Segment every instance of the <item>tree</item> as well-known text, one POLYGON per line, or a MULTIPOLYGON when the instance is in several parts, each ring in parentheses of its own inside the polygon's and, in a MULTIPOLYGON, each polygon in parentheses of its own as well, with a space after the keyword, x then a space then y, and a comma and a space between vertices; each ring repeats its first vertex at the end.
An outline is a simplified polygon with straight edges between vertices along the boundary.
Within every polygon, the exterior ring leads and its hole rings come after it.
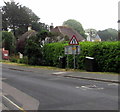
POLYGON ((97 33, 97 30, 90 28, 92 29, 86 29, 85 32, 89 34, 90 37, 96 37, 97 33))
POLYGON ((63 25, 68 26, 74 29, 75 30, 81 35, 85 38, 86 38, 85 32, 83 28, 81 23, 73 19, 69 19, 69 20, 63 22, 63 25))
POLYGON ((35 14, 32 10, 25 6, 23 6, 23 8, 27 13, 29 16, 29 20, 30 18, 31 22, 38 22, 40 18, 35 14))
POLYGON ((120 29, 118 32, 118 41, 120 41, 120 29))
POLYGON ((7 51, 8 49, 10 54, 11 54, 15 52, 15 38, 13 34, 12 33, 12 32, 3 31, 2 34, 2 47, 6 49, 7 51))
POLYGON ((43 30, 37 34, 37 37, 42 41, 43 39, 44 41, 46 37, 49 36, 49 32, 45 30, 43 30))
POLYGON ((118 39, 118 31, 114 29, 110 28, 108 28, 108 29, 100 31, 98 31, 98 34, 102 40, 103 41, 117 41, 118 39))
POLYGON ((49 31, 48 30, 48 25, 44 24, 46 23, 36 22, 32 22, 31 27, 32 25, 32 29, 38 32, 42 31, 43 30, 49 31))
POLYGON ((14 33, 15 37, 16 36, 20 35, 27 31, 28 26, 29 26, 34 22, 38 22, 39 20, 39 18, 32 12, 33 11, 28 8, 24 6, 19 5, 19 3, 11 2, 4 2, 5 4, 6 5, 2 7, 2 16, 3 20, 2 18, 3 22, 2 20, 3 27, 2 29, 6 31, 9 29, 11 29, 14 33))
POLYGON ((36 22, 32 22, 32 26, 31 24, 33 30, 37 31, 38 32, 42 30, 42 25, 40 23, 36 22))
MULTIPOLYGON (((25 49, 25 54, 28 58, 28 64, 35 65, 40 65, 42 62, 42 53, 40 44, 37 44, 37 43, 32 40, 34 39, 28 39, 27 42, 25 49)), ((33 36, 33 38, 34 38, 34 37, 33 36)))
POLYGON ((54 35, 52 33, 47 31, 48 30, 43 30, 39 32, 34 36, 28 37, 30 38, 26 40, 26 42, 24 52, 24 56, 25 54, 28 58, 28 63, 34 65, 41 65, 43 63, 42 48, 43 44, 42 41, 44 41, 46 37, 50 37, 54 35))

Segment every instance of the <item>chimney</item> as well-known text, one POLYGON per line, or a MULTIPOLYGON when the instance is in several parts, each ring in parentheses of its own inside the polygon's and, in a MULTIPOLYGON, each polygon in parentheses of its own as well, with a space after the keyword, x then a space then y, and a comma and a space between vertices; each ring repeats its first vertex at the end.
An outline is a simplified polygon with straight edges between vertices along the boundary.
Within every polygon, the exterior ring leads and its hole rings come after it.
POLYGON ((50 27, 50 31, 54 28, 53 23, 51 23, 50 27))

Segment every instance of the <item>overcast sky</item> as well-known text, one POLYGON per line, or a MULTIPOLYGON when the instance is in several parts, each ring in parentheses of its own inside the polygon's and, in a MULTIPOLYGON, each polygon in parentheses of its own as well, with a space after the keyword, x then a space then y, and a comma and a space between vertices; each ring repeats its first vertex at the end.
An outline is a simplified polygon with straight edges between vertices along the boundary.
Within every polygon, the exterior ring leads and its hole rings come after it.
MULTIPOLYGON (((97 30, 103 30, 109 28, 119 29, 118 28, 118 23, 117 25, 118 17, 118 3, 120 0, 15 0, 13 1, 18 2, 24 6, 28 7, 37 15, 41 18, 40 21, 50 25, 52 22, 54 26, 58 26, 62 25, 63 22, 69 19, 74 19, 80 22, 82 25, 84 29, 93 28, 97 30)), ((0 5, 4 5, 3 0, 1 0, 0 1, 0 5)), ((11 1, 9 0, 4 0, 5 1, 11 1)))

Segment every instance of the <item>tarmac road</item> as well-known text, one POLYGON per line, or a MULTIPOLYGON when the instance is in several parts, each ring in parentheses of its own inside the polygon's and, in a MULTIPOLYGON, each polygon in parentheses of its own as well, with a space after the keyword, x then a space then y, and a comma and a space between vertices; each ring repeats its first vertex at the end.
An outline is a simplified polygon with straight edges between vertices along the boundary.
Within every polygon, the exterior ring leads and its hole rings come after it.
POLYGON ((23 68, 23 70, 18 67, 19 66, 14 66, 3 64, 2 71, 2 78, 3 84, 2 82, 3 96, 3 104, 4 102, 6 106, 12 110, 11 105, 9 101, 6 101, 5 97, 18 106, 18 108, 12 108, 17 110, 20 106, 20 109, 29 110, 118 110, 118 84, 116 83, 98 81, 81 79, 76 79, 68 77, 63 77, 63 74, 70 74, 70 72, 64 72, 52 70, 43 69, 23 68))

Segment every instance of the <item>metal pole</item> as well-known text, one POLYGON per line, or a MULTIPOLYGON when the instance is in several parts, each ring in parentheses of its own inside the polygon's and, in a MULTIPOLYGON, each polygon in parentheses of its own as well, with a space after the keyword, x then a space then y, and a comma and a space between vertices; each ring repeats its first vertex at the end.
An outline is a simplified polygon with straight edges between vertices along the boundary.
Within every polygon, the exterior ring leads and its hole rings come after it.
POLYGON ((67 56, 67 70, 68 68, 68 63, 69 65, 68 60, 68 53, 67 56))
POLYGON ((75 52, 74 55, 74 70, 76 68, 75 63, 75 52))

